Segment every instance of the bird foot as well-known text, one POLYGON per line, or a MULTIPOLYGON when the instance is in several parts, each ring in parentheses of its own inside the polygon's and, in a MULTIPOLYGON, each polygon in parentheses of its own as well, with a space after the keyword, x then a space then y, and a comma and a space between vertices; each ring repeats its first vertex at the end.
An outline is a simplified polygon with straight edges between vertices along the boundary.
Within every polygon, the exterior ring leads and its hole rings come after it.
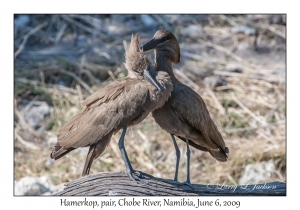
POLYGON ((128 171, 128 175, 136 184, 140 184, 140 182, 144 182, 142 183, 147 184, 149 183, 145 180, 143 180, 143 177, 139 171, 137 171, 131 170, 133 171, 128 171))
POLYGON ((178 177, 174 177, 174 181, 178 182, 178 177))
POLYGON ((190 181, 185 181, 187 182, 181 183, 188 186, 194 191, 194 187, 192 185, 190 181))

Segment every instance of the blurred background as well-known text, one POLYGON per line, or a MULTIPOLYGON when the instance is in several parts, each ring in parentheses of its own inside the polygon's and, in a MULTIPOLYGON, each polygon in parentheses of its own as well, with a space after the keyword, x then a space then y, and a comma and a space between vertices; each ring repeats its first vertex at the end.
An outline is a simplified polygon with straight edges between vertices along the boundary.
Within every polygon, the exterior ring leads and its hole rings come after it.
MULTIPOLYGON (((63 183, 80 178, 88 148, 80 148, 56 161, 50 160, 50 154, 57 140, 56 135, 57 129, 82 109, 80 103, 90 95, 112 81, 127 76, 127 71, 123 64, 125 59, 124 55, 132 34, 139 33, 142 45, 149 41, 158 29, 168 29, 177 37, 181 50, 181 62, 173 67, 177 78, 200 94, 204 100, 213 119, 220 130, 230 151, 228 162, 218 162, 207 153, 199 151, 191 147, 191 183, 196 184, 215 184, 234 185, 260 183, 274 181, 286 181, 286 60, 286 16, 281 14, 263 15, 256 14, 246 15, 150 15, 144 14, 102 15, 37 15, 15 14, 14 19, 14 101, 15 105, 14 120, 14 163, 15 195, 50 195, 63 188, 63 183)), ((170 135, 162 130, 149 115, 143 122, 129 129, 126 136, 125 146, 134 169, 142 171, 157 177, 173 179, 176 159, 175 151, 170 135)), ((117 132, 103 153, 93 164, 90 173, 124 171, 125 167, 118 146, 118 141, 121 133, 117 132)), ((181 152, 179 181, 183 182, 186 178, 186 147, 183 141, 177 141, 181 152)), ((153 50, 145 54, 153 61, 153 50)))

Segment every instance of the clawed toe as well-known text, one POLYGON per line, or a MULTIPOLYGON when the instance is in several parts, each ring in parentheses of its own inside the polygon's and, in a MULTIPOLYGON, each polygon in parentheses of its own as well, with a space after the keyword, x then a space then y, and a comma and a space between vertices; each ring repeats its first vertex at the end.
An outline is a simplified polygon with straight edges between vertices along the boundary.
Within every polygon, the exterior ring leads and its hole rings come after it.
POLYGON ((140 172, 136 171, 132 170, 134 171, 128 171, 128 174, 131 179, 137 184, 141 184, 138 182, 144 182, 142 183, 148 184, 148 182, 142 179, 142 176, 140 172))
POLYGON ((190 182, 191 181, 187 181, 182 184, 189 186, 194 192, 194 188, 190 182))

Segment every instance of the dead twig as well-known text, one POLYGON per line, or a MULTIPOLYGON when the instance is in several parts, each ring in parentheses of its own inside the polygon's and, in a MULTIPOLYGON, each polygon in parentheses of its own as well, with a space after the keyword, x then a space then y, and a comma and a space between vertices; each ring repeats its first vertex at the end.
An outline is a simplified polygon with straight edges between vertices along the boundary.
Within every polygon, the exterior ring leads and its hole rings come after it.
POLYGON ((244 66, 249 69, 253 70, 261 69, 261 67, 251 64, 245 61, 240 57, 235 54, 229 50, 223 47, 212 43, 199 38, 198 37, 198 41, 205 45, 213 48, 228 55, 234 59, 239 62, 244 66))
POLYGON ((84 25, 79 22, 76 21, 70 17, 66 15, 61 15, 61 17, 70 22, 71 23, 72 23, 77 26, 88 32, 92 34, 94 34, 95 31, 92 29, 84 25))
POLYGON ((84 67, 90 69, 94 71, 98 70, 101 71, 109 71, 111 68, 109 66, 105 66, 93 63, 87 62, 85 62, 84 67))
POLYGON ((221 91, 231 89, 237 92, 244 93, 246 92, 241 88, 237 86, 233 85, 227 85, 225 86, 219 86, 214 88, 214 90, 219 91, 221 91))
POLYGON ((264 120, 256 115, 245 106, 242 102, 238 100, 233 92, 231 92, 231 96, 234 101, 247 113, 254 119, 258 122, 264 126, 266 125, 266 124, 265 120, 264 120))
POLYGON ((185 52, 181 52, 181 56, 191 59, 198 61, 203 61, 203 56, 198 55, 193 53, 185 52))
POLYGON ((149 141, 148 139, 140 129, 138 129, 137 132, 142 139, 146 142, 150 142, 149 141))
POLYGON ((60 29, 55 39, 54 43, 57 44, 58 44, 58 43, 61 39, 63 34, 64 34, 66 27, 67 29, 67 24, 64 23, 60 29))
POLYGON ((123 40, 123 45, 125 52, 127 52, 129 47, 127 41, 125 40, 123 40))
POLYGON ((216 106, 219 111, 220 116, 221 115, 225 115, 226 111, 225 113, 225 109, 217 98, 213 91, 209 88, 206 88, 206 90, 210 96, 213 100, 216 106))
POLYGON ((250 127, 238 128, 232 129, 228 129, 222 130, 223 132, 228 133, 233 133, 246 131, 255 130, 267 127, 269 127, 277 125, 285 124, 287 122, 284 120, 282 120, 271 124, 263 125, 265 126, 250 127))
POLYGON ((81 89, 80 85, 76 84, 76 87, 78 94, 80 102, 80 104, 83 102, 83 98, 81 89))
POLYGON ((116 80, 116 78, 114 74, 110 69, 108 72, 108 73, 113 80, 116 80))
POLYGON ((87 75, 92 83, 96 84, 100 84, 100 80, 95 77, 89 70, 83 69, 82 72, 83 73, 87 75))
POLYGON ((241 63, 245 63, 242 58, 233 53, 229 50, 225 48, 220 46, 204 40, 199 38, 198 41, 199 41, 203 44, 210 47, 215 48, 215 49, 224 53, 230 56, 236 60, 241 63))
POLYGON ((24 78, 15 78, 15 81, 18 82, 27 84, 38 85, 42 85, 40 86, 44 85, 49 88, 50 86, 51 88, 54 87, 64 91, 69 92, 76 95, 77 91, 71 88, 66 87, 61 85, 47 84, 48 83, 43 84, 42 82, 38 81, 28 80, 24 78))
POLYGON ((93 94, 94 92, 87 84, 73 73, 62 69, 59 69, 59 73, 60 72, 64 74, 66 74, 72 77, 78 82, 88 91, 89 91, 90 94, 93 94))
POLYGON ((239 77, 243 78, 254 79, 263 80, 271 82, 285 82, 285 78, 280 76, 272 75, 274 76, 268 75, 269 76, 255 75, 251 74, 251 75, 239 73, 223 71, 215 70, 214 73, 216 75, 226 76, 233 77, 239 77))
POLYGON ((39 25, 33 29, 28 33, 25 35, 23 40, 18 49, 14 54, 14 58, 16 58, 20 53, 24 47, 29 37, 41 29, 47 25, 48 25, 48 22, 44 22, 43 24, 39 25))
POLYGON ((283 39, 287 39, 286 38, 285 34, 280 31, 276 30, 274 27, 270 26, 268 26, 268 30, 269 30, 279 36, 283 38, 283 39))
POLYGON ((119 139, 115 136, 117 135, 113 135, 112 137, 113 141, 111 141, 109 145, 112 149, 112 150, 114 153, 114 154, 117 158, 117 160, 121 160, 122 159, 119 148, 118 147, 118 143, 119 139))
POLYGON ((158 15, 156 14, 151 15, 161 24, 167 29, 169 28, 169 27, 168 23, 164 20, 158 15))
POLYGON ((239 25, 239 24, 234 21, 226 16, 224 15, 220 15, 219 17, 224 20, 226 21, 233 26, 235 26, 235 27, 239 25))
POLYGON ((15 98, 15 113, 17 116, 21 125, 25 128, 23 129, 29 129, 27 130, 34 134, 38 139, 40 135, 33 129, 31 125, 28 124, 25 120, 23 116, 19 111, 17 108, 17 103, 15 98))
POLYGON ((189 78, 181 71, 177 69, 174 68, 174 72, 179 76, 181 77, 188 82, 190 86, 191 86, 197 91, 201 88, 189 78))
POLYGON ((25 141, 17 132, 15 132, 15 136, 18 141, 23 145, 28 148, 34 150, 39 150, 39 148, 33 144, 25 141))
POLYGON ((101 20, 90 15, 72 15, 72 17, 75 17, 82 20, 91 25, 95 28, 97 33, 99 32, 103 33, 101 35, 101 37, 106 36, 107 36, 107 31, 102 27, 102 23, 101 20))

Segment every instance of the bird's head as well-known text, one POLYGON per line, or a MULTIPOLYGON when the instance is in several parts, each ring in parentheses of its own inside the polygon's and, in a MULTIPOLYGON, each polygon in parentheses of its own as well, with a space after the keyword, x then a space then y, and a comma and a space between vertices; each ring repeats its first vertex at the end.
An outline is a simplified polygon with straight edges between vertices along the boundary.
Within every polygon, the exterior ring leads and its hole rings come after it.
POLYGON ((135 34, 137 35, 132 36, 130 45, 125 55, 126 60, 124 64, 128 71, 128 76, 131 77, 137 78, 141 77, 147 80, 159 90, 161 90, 160 88, 152 77, 149 72, 150 66, 149 61, 147 57, 141 49, 140 46, 140 38, 139 34, 135 34))
POLYGON ((171 61, 172 63, 177 64, 180 62, 180 48, 177 39, 174 35, 174 34, 167 30, 158 30, 154 35, 154 37, 148 42, 144 45, 142 47, 143 51, 147 51, 153 49, 155 49, 158 53, 171 61))

